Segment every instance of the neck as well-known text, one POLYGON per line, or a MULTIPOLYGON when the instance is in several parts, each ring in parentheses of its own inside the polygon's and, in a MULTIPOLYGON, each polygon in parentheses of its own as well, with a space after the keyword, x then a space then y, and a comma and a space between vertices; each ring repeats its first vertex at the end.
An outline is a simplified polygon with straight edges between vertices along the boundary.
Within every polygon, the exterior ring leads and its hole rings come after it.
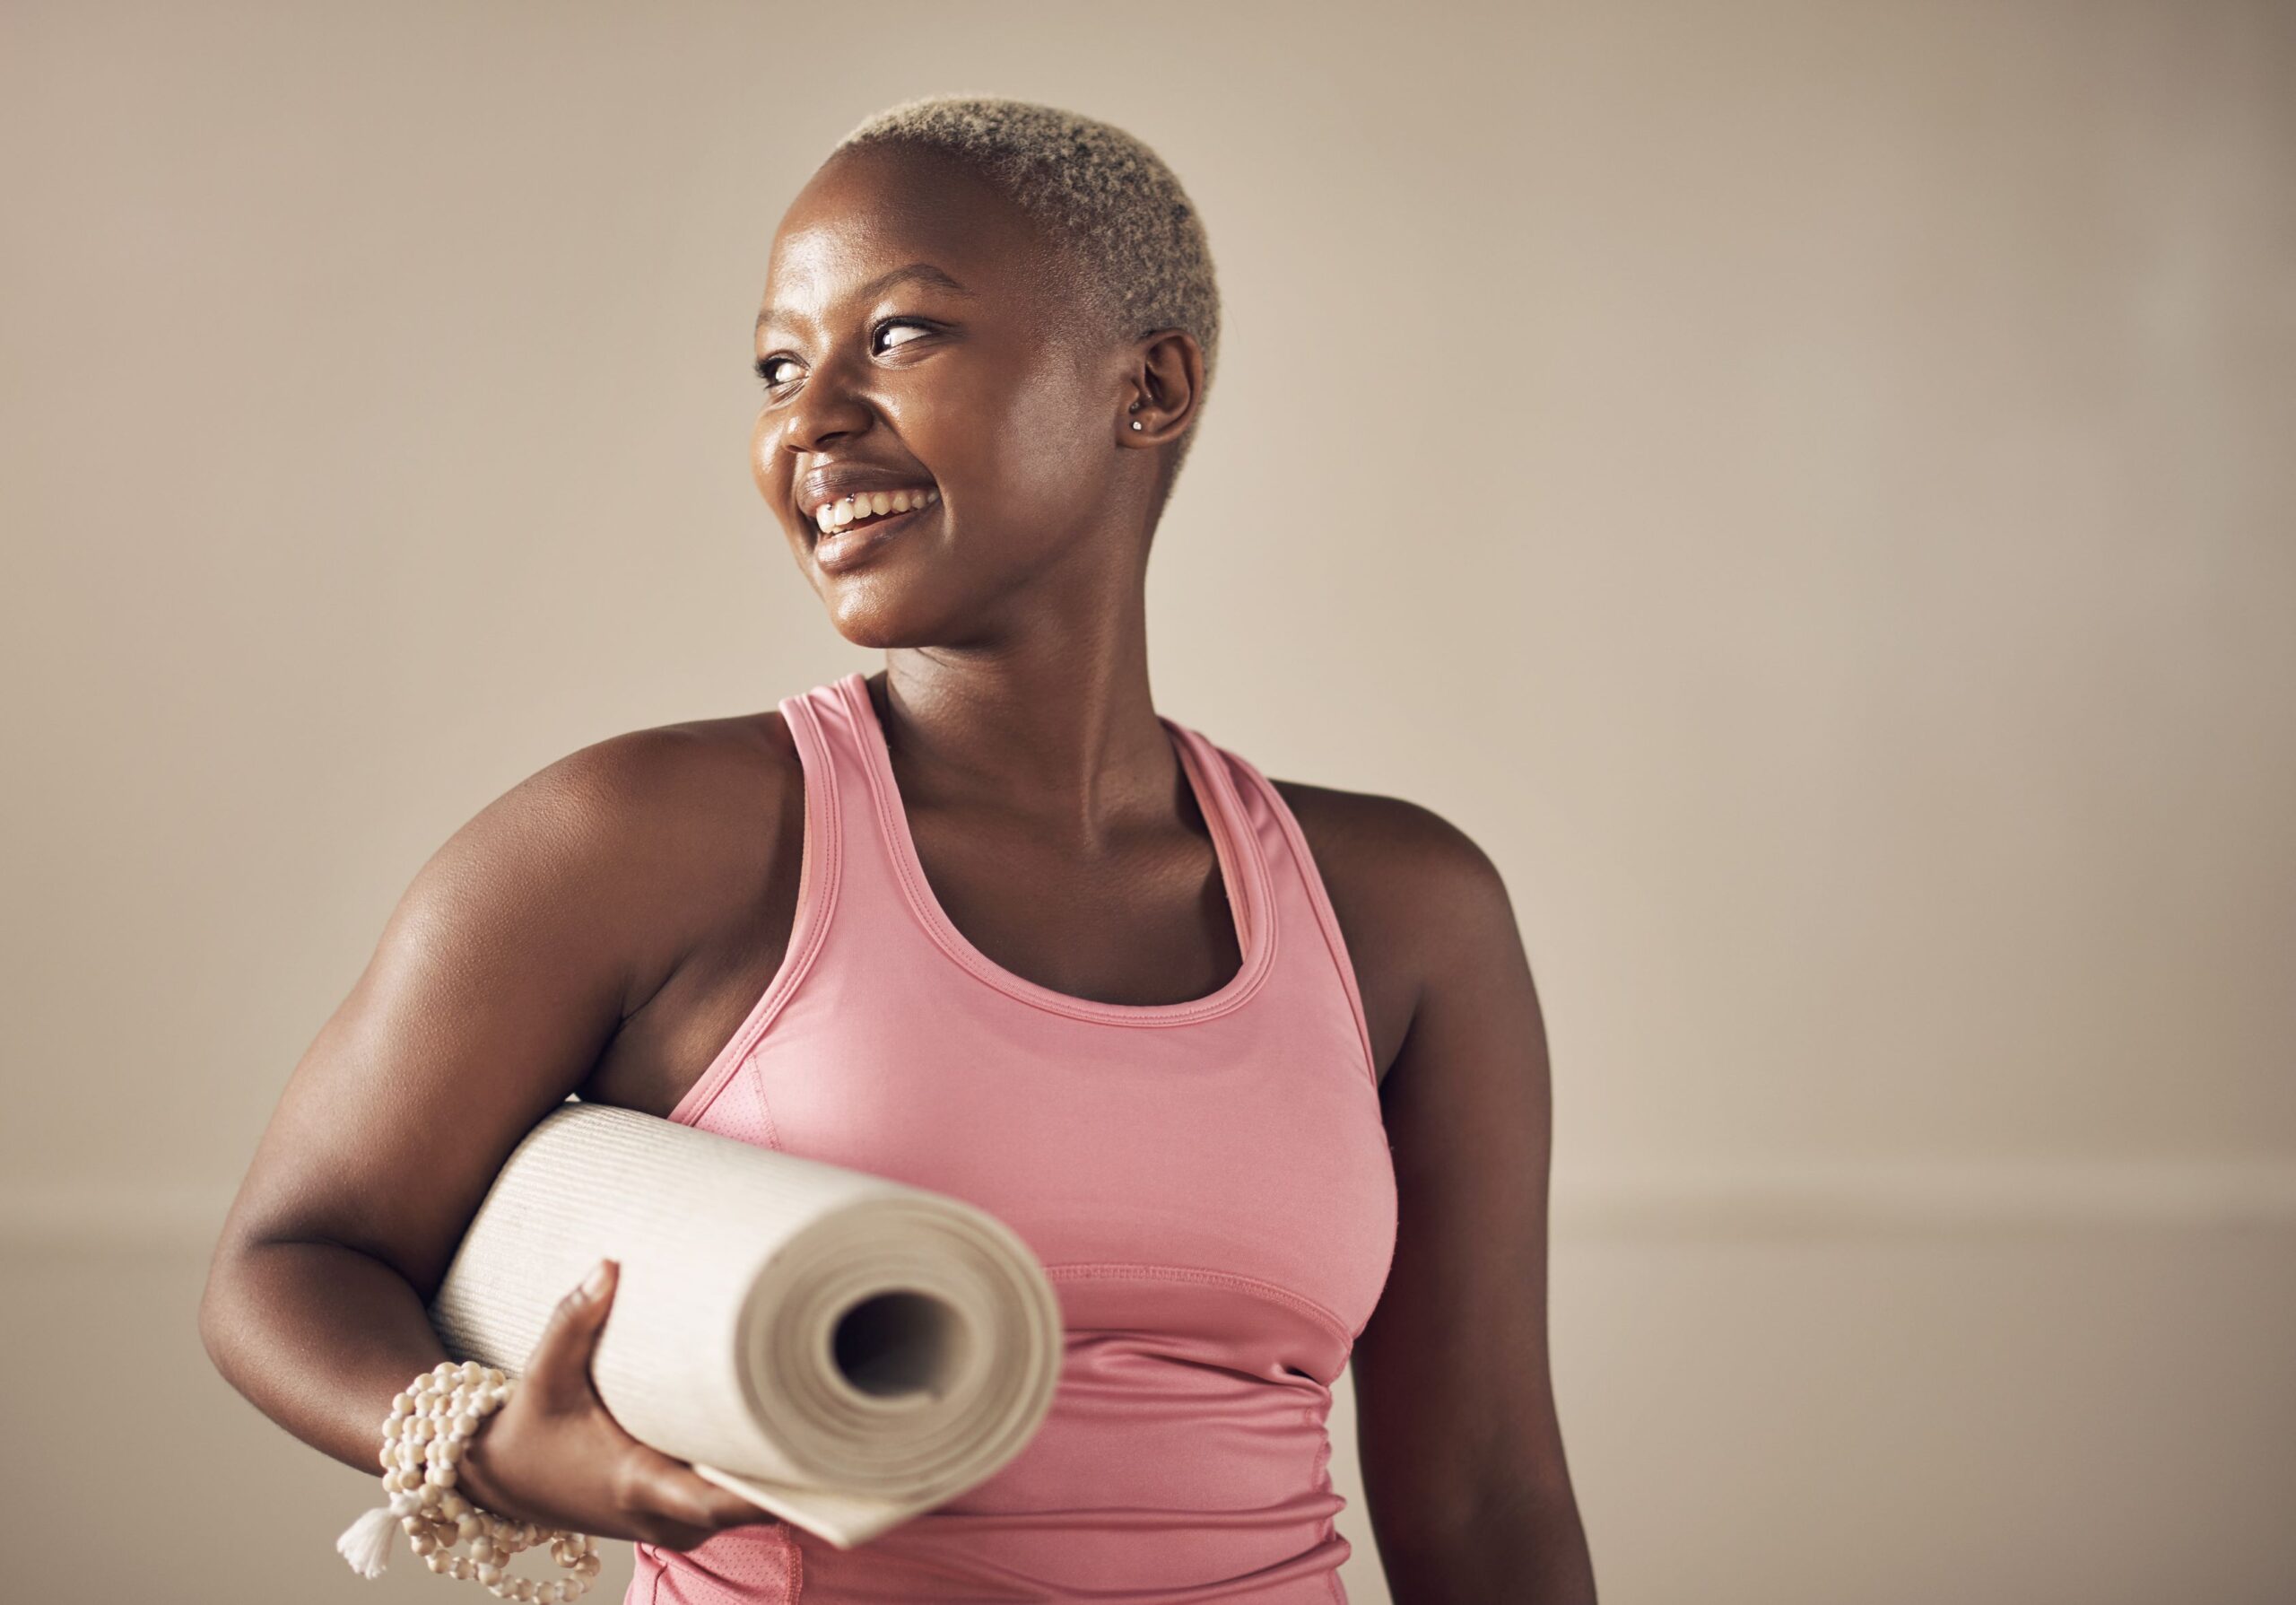
POLYGON ((868 686, 904 798, 913 808, 979 808, 1024 815, 1091 848, 1126 826, 1170 816, 1176 790, 1184 785, 1171 743, 1153 708, 1144 641, 1135 632, 1123 647, 1100 642, 1079 650, 1067 641, 1037 649, 889 649, 884 669, 868 686))

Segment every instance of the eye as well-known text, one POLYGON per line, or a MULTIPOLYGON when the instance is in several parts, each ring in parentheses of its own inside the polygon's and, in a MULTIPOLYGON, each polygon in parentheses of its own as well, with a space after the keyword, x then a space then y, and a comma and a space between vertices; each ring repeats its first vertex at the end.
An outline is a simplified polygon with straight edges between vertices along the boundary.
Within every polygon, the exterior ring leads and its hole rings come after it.
MULTIPOLYGON (((774 375, 782 363, 796 362, 794 358, 778 353, 754 359, 753 370, 767 390, 774 390, 795 379, 777 379, 774 375)), ((877 350, 876 338, 890 329, 904 327, 932 333, 933 326, 920 319, 906 318, 891 318, 879 321, 871 330, 873 352, 877 350)))
POLYGON ((918 319, 904 318, 893 318, 883 320, 874 327, 872 335, 877 335, 894 327, 906 327, 930 332, 932 327, 918 319))

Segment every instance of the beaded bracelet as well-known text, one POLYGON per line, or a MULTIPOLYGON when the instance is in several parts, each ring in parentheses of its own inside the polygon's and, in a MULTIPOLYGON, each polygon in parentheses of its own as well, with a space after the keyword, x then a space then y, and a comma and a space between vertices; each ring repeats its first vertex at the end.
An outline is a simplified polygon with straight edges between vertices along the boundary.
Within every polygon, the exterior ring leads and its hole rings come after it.
POLYGON ((436 1574, 479 1582, 499 1597, 529 1605, 559 1605, 577 1600, 593 1584, 603 1565, 593 1537, 514 1521, 477 1507, 455 1490, 457 1466, 483 1418, 508 1400, 512 1384, 502 1370, 467 1362, 442 1362, 393 1399, 391 1414, 384 1423, 380 1460, 388 1502, 364 1513, 336 1540, 336 1548, 355 1571, 372 1580, 386 1569, 392 1540, 402 1527, 410 1536, 410 1548, 436 1574), (575 1574, 559 1581, 511 1577, 505 1567, 513 1556, 546 1540, 553 1558, 575 1574), (471 1540, 471 1555, 457 1555, 455 1545, 471 1540))

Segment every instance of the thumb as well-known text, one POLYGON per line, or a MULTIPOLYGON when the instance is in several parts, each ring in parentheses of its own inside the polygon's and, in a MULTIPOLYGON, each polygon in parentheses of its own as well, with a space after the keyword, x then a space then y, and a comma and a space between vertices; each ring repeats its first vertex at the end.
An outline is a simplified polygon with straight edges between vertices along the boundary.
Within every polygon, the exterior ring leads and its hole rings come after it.
POLYGON ((589 1386, 587 1367, 618 1284, 619 1262, 609 1258, 600 1260, 582 1283, 560 1299, 535 1346, 530 1377, 551 1393, 584 1391, 589 1386))

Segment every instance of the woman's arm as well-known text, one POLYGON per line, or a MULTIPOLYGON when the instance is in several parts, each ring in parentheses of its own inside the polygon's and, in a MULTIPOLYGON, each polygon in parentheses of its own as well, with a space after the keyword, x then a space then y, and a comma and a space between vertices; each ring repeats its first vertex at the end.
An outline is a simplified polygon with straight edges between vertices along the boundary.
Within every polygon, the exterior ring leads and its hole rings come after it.
POLYGON ((1596 1597, 1591 1561, 1568 1473, 1550 1375, 1546 1322, 1547 1189, 1552 1138, 1552 1098, 1542 1012, 1509 899, 1497 868, 1471 840, 1433 814, 1417 809, 1409 946, 1422 953, 1421 996, 1380 1095, 1400 1194, 1396 1252, 1380 1302, 1352 1352, 1359 1442, 1369 1513, 1396 1605, 1453 1605, 1503 1600, 1526 1605, 1590 1605, 1596 1597))
POLYGON ((672 962, 680 923, 681 877, 662 817, 677 787, 676 737, 639 731, 574 754, 510 790, 458 831, 422 869, 388 921, 368 967, 294 1069, 216 1243, 198 1316, 201 1337, 219 1371, 258 1409, 306 1444, 372 1475, 393 1395, 446 1356, 424 1309, 479 1203, 516 1142, 584 1080, 604 1045, 672 962))

